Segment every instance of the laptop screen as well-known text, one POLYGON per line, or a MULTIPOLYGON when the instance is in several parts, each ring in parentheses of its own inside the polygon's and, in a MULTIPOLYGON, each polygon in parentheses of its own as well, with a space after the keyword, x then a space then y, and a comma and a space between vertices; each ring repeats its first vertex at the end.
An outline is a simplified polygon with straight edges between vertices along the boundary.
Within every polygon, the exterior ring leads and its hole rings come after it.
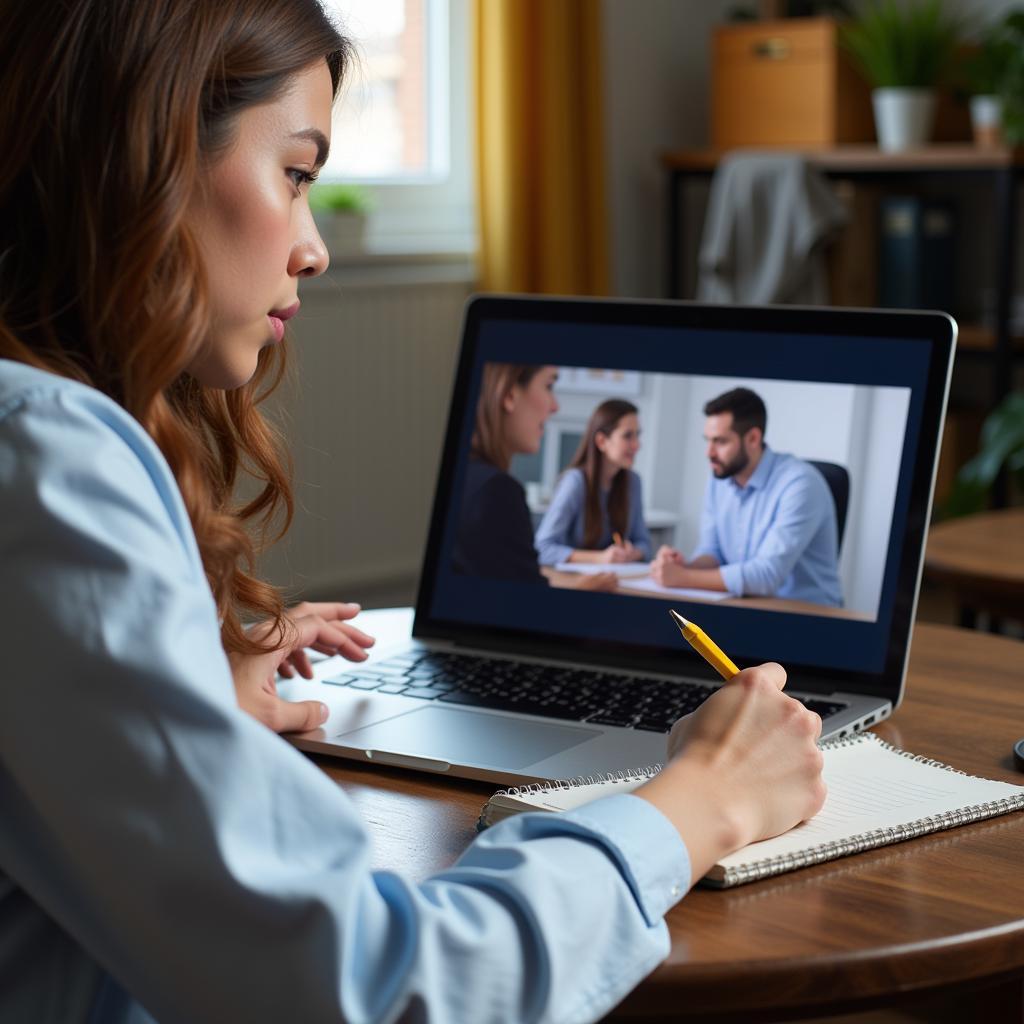
POLYGON ((802 685, 898 697, 904 669, 952 355, 954 324, 942 314, 908 314, 480 297, 469 308, 417 611, 416 634, 579 660, 708 675, 699 660, 684 653, 668 607, 695 621, 739 664, 779 660, 802 685))

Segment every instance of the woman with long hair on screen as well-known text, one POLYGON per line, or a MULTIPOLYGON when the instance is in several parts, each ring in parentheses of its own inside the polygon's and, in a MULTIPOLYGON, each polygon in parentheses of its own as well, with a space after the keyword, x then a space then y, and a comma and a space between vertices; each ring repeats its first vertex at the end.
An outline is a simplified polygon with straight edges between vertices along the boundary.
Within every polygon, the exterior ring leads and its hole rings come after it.
MULTIPOLYGON (((559 409, 553 388, 558 375, 558 367, 490 362, 483 367, 474 426, 463 486, 453 565, 460 574, 507 581, 548 584, 540 569, 524 487, 509 471, 514 454, 534 454, 540 449, 547 419, 559 409)), ((616 584, 615 576, 602 575, 576 577, 569 582, 578 589, 611 590, 616 584)))
POLYGON ((274 732, 320 721, 320 708, 285 704, 274 691, 277 666, 308 670, 301 649, 310 644, 358 658, 369 639, 350 624, 352 605, 282 608, 279 596, 252 576, 246 526, 289 504, 287 478, 257 405, 276 377, 300 281, 324 270, 328 259, 310 216, 306 192, 329 143, 332 105, 350 50, 315 0, 7 0, 0 27, 0 419, 0 612, 5 661, 0 690, 0 1021, 204 1021, 587 1020, 603 1016, 670 948, 664 913, 720 855, 807 818, 823 800, 813 717, 780 692, 785 675, 777 665, 748 669, 673 731, 665 771, 632 795, 611 797, 565 815, 522 815, 484 833, 445 873, 418 883, 371 867, 370 838, 345 792, 274 732), (239 509, 231 501, 241 469, 254 472, 263 489, 239 509))
POLYGON ((623 399, 608 399, 594 408, 576 452, 559 480, 550 504, 536 532, 536 543, 541 563, 547 565, 569 562, 594 563, 624 563, 650 560, 651 540, 644 521, 641 479, 633 468, 640 445, 639 409, 623 399))

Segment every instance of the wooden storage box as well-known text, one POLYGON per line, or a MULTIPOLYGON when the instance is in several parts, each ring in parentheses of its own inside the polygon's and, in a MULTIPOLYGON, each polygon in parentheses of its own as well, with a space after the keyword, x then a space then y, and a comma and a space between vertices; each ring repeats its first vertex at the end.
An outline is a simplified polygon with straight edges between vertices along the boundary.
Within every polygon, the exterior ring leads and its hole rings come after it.
POLYGON ((839 24, 830 18, 806 18, 726 25, 715 30, 713 41, 713 82, 712 145, 719 149, 747 146, 811 147, 874 141, 874 130, 869 89, 839 46, 839 24))

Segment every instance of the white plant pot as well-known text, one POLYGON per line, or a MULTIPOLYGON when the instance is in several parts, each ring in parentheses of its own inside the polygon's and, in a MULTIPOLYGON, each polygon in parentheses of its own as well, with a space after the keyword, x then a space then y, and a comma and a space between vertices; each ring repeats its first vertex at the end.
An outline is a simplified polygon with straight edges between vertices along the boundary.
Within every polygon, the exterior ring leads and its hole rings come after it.
POLYGON ((998 95, 977 95, 971 97, 969 105, 974 141, 978 146, 998 146, 1001 142, 1002 100, 998 95))
POLYGON ((915 148, 925 145, 930 141, 934 121, 936 97, 933 91, 925 89, 899 88, 882 88, 872 91, 872 98, 878 144, 883 151, 892 152, 915 148))
POLYGON ((365 244, 367 217, 365 213, 343 212, 323 212, 317 211, 316 218, 318 229, 330 255, 340 258, 357 256, 365 252, 365 244))

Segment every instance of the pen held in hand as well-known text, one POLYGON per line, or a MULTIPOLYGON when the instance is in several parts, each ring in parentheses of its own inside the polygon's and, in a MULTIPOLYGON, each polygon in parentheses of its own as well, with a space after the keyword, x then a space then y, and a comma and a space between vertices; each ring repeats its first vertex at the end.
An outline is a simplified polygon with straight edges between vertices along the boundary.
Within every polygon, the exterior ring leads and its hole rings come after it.
POLYGON ((674 610, 670 610, 670 614, 683 636, 694 650, 699 654, 727 681, 733 678, 740 670, 731 660, 700 627, 689 621, 674 610))

